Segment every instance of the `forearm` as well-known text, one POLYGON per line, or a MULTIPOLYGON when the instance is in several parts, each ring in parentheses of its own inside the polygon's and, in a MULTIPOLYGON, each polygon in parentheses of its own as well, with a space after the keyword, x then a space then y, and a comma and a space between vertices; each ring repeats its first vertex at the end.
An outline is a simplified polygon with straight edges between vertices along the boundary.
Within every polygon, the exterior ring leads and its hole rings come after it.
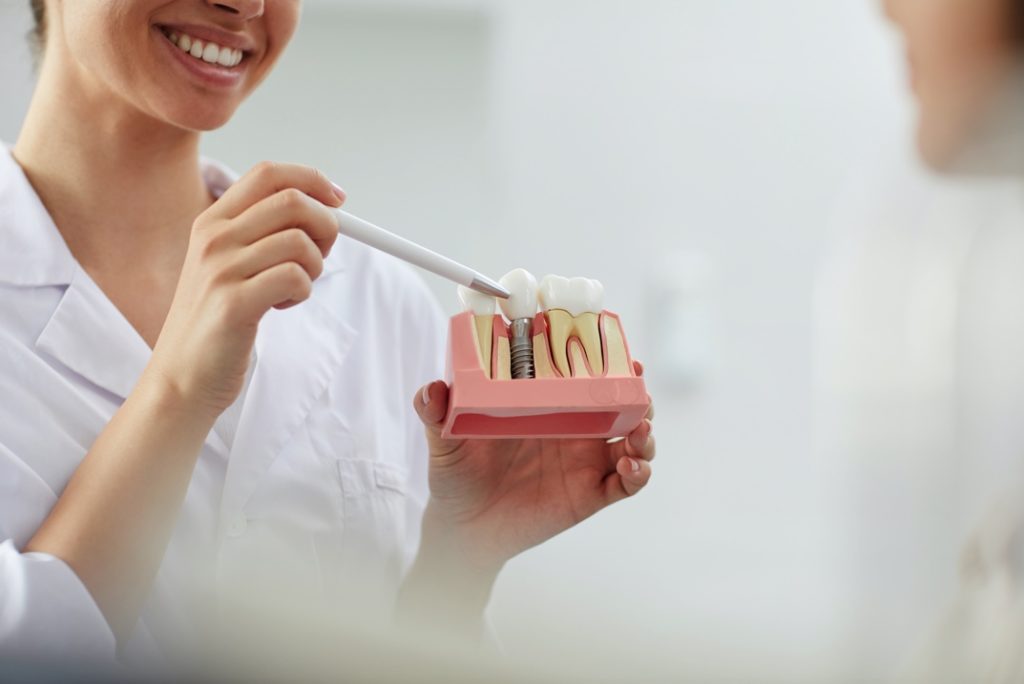
POLYGON ((61 559, 73 569, 90 592, 119 639, 130 632, 159 565, 181 507, 199 453, 216 417, 192 408, 168 386, 145 376, 95 442, 46 520, 27 545, 26 551, 44 552, 61 559))
POLYGON ((397 621, 402 627, 429 632, 432 637, 477 640, 484 635, 484 613, 489 602, 494 584, 501 569, 501 564, 481 564, 476 560, 471 560, 456 533, 434 517, 429 508, 424 518, 422 539, 418 555, 401 588, 396 608, 397 621))

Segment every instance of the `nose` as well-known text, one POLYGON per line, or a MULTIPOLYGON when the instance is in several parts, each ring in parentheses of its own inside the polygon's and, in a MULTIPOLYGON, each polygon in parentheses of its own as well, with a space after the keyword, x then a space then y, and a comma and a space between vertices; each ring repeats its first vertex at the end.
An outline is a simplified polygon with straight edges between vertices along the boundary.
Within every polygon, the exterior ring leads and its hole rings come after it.
POLYGON ((265 7, 265 0, 222 0, 218 2, 207 0, 207 4, 216 9, 234 15, 239 19, 246 20, 256 18, 263 15, 265 7))

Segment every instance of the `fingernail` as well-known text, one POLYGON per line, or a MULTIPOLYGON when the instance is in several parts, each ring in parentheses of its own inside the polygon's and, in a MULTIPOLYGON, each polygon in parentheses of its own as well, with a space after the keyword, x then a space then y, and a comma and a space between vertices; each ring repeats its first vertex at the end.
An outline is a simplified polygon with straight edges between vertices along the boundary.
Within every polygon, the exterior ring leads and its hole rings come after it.
POLYGON ((640 461, 630 458, 631 469, 633 473, 638 473, 641 468, 640 461))
POLYGON ((430 397, 430 384, 423 386, 422 393, 422 397, 424 405, 427 406, 429 405, 431 400, 430 397))
POLYGON ((331 184, 334 192, 337 197, 341 202, 345 202, 347 199, 347 193, 341 187, 336 184, 332 182, 331 184))

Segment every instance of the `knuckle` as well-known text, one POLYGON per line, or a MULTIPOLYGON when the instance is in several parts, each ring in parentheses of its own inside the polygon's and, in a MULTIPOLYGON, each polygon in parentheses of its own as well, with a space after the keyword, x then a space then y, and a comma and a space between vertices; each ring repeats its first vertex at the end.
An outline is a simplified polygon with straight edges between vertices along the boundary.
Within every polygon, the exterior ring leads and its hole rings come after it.
POLYGON ((287 285, 299 292, 310 286, 310 279, 305 269, 299 263, 293 262, 289 262, 285 265, 284 272, 284 278, 287 285))
POLYGON ((307 276, 300 281, 296 285, 291 291, 292 293, 291 297, 293 301, 300 302, 308 300, 312 293, 312 287, 311 282, 307 276))
POLYGON ((326 207, 317 207, 319 211, 318 213, 316 226, 318 231, 324 239, 333 238, 337 237, 339 229, 337 215, 333 210, 326 207))
POLYGON ((253 167, 252 172, 253 175, 258 178, 268 178, 273 177, 276 173, 278 166, 275 162, 265 160, 258 163, 253 167))
POLYGON ((196 242, 196 251, 201 260, 209 260, 216 252, 216 242, 210 239, 210 235, 204 235, 202 239, 196 242))
POLYGON ((205 259, 210 259, 222 251, 226 246, 229 241, 225 230, 211 230, 204 233, 198 245, 200 256, 205 259))
POLYGON ((307 253, 309 239, 305 232, 298 228, 290 228, 281 233, 281 238, 289 255, 296 256, 300 256, 307 253))
POLYGON ((306 208, 306 197, 303 192, 295 188, 287 188, 278 194, 278 200, 283 208, 289 211, 294 211, 306 208))
POLYGON ((308 167, 313 183, 321 186, 330 185, 325 174, 317 168, 313 167, 308 167))
POLYGON ((324 270, 324 260, 318 249, 313 247, 309 255, 309 262, 311 269, 310 273, 312 281, 318 279, 322 274, 324 270))
POLYGON ((329 253, 332 250, 338 239, 339 233, 336 225, 332 225, 331 230, 319 241, 323 244, 325 251, 329 253))

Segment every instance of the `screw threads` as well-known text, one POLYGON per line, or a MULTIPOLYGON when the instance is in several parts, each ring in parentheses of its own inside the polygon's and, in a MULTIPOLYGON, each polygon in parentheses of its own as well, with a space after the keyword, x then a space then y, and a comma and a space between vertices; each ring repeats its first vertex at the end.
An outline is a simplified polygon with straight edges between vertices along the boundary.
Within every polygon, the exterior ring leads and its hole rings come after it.
POLYGON ((511 356, 511 375, 513 379, 534 379, 536 375, 532 335, 532 319, 520 319, 513 322, 511 328, 510 350, 511 356))

